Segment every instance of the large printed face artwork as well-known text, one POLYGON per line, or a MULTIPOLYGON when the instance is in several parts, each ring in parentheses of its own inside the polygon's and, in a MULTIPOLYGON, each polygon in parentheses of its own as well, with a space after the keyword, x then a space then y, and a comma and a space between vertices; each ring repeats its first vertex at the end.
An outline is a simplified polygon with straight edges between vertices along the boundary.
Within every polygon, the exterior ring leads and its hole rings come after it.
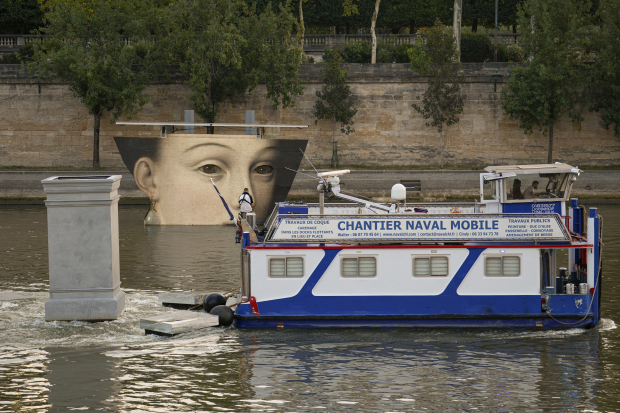
POLYGON ((116 143, 125 164, 133 174, 136 184, 150 199, 161 225, 218 225, 230 223, 229 217, 209 179, 214 182, 235 216, 239 213, 238 199, 244 188, 248 188, 254 200, 254 211, 259 222, 264 221, 276 202, 285 200, 296 174, 289 169, 296 170, 300 163, 308 140, 291 140, 246 138, 241 135, 170 135, 166 138, 145 138, 115 137, 116 143))

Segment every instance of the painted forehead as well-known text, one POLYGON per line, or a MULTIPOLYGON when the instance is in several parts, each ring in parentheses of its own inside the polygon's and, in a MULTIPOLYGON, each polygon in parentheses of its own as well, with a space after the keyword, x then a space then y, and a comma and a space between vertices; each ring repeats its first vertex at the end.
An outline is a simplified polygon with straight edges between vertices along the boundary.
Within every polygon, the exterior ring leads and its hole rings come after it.
POLYGON ((280 141, 272 140, 262 139, 216 138, 169 138, 164 140, 161 145, 162 154, 166 152, 185 155, 204 153, 204 154, 213 153, 232 153, 239 155, 251 156, 267 149, 278 150, 284 148, 280 141))

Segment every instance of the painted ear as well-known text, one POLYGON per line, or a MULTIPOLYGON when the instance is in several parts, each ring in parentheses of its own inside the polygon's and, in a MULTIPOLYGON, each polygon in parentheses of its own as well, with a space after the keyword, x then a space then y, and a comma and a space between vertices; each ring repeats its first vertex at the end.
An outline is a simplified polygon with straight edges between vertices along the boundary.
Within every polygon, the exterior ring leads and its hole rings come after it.
POLYGON ((134 169, 134 178, 137 185, 151 200, 158 201, 158 189, 156 186, 154 176, 154 163, 149 157, 141 157, 136 163, 134 169))

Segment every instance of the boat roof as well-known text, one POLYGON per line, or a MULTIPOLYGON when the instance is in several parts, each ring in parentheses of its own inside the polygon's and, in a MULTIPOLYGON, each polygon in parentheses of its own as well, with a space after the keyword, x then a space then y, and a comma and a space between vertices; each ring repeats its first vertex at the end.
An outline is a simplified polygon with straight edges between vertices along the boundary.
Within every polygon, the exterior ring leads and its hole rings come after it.
POLYGON ((554 164, 543 164, 521 165, 488 166, 485 171, 493 173, 499 173, 512 172, 517 174, 522 173, 578 173, 579 169, 570 165, 562 163, 558 163, 554 164))

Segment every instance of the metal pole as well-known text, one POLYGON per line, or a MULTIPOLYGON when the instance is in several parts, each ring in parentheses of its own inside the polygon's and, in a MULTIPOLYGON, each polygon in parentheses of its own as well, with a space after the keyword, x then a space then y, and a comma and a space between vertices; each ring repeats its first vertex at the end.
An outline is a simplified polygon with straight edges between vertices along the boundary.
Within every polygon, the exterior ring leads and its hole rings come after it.
POLYGON ((321 189, 319 191, 319 201, 320 211, 320 215, 324 215, 324 191, 325 190, 321 189))
POLYGON ((495 21, 494 42, 494 62, 497 62, 497 55, 498 35, 498 0, 495 0, 495 21))

